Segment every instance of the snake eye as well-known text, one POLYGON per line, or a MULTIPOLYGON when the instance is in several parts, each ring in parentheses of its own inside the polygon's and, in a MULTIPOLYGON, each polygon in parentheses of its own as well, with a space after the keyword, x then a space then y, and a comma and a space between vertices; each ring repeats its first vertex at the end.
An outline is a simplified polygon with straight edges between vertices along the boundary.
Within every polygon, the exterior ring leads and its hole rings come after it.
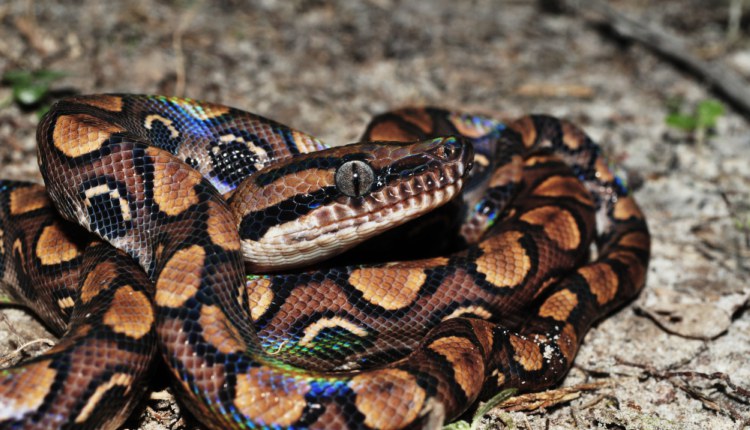
POLYGON ((335 174, 335 183, 337 188, 341 193, 350 197, 359 197, 367 194, 370 190, 375 178, 372 168, 365 162, 357 160, 352 160, 344 163, 338 168, 335 174))

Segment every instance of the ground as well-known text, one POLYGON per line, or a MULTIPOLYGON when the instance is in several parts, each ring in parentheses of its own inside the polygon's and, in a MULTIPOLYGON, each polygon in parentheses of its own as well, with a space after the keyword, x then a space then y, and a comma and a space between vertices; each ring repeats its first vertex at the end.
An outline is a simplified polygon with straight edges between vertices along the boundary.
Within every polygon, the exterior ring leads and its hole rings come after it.
MULTIPOLYGON (((338 145, 356 140, 371 115, 397 106, 431 104, 486 113, 502 118, 531 113, 548 113, 572 120, 585 128, 626 170, 653 233, 653 253, 646 289, 637 300, 591 329, 563 386, 597 385, 561 404, 525 412, 493 411, 483 424, 488 428, 528 428, 736 429, 748 427, 750 376, 750 313, 748 309, 750 266, 750 129, 747 116, 727 105, 716 121, 686 132, 669 126, 666 117, 676 109, 688 114, 715 96, 697 75, 587 19, 577 2, 498 0, 408 2, 395 0, 343 1, 221 1, 129 2, 13 0, 0 5, 0 71, 41 70, 66 72, 51 85, 52 94, 118 92, 176 94, 228 104, 268 116, 338 145)), ((750 40, 747 20, 740 20, 738 36, 727 35, 729 1, 665 0, 658 2, 620 0, 608 2, 617 10, 655 24, 685 40, 691 54, 730 67, 750 78, 750 40)), ((12 99, 12 84, 0 86, 0 177, 40 181, 35 158, 36 107, 22 110, 12 99)), ((193 420, 183 418, 168 392, 161 392, 151 398, 125 428, 162 429, 200 428, 193 420)), ((20 309, 0 309, 0 354, 10 353, 29 341, 51 337, 37 321, 20 309)), ((42 341, 23 351, 33 355, 42 341)))

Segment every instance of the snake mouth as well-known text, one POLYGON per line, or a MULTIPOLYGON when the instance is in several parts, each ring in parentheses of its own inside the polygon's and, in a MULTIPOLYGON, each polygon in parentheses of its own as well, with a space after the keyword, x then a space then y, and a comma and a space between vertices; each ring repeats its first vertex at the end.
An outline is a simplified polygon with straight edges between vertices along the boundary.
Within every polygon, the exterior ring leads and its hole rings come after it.
POLYGON ((391 228, 396 227, 433 210, 449 201, 459 193, 462 188, 466 174, 471 164, 465 153, 471 151, 463 151, 454 163, 442 163, 437 160, 428 160, 419 171, 399 178, 365 196, 357 198, 341 197, 296 220, 270 228, 261 241, 242 241, 243 253, 255 256, 249 268, 258 271, 274 271, 305 266, 324 260, 341 253, 366 240, 391 228))

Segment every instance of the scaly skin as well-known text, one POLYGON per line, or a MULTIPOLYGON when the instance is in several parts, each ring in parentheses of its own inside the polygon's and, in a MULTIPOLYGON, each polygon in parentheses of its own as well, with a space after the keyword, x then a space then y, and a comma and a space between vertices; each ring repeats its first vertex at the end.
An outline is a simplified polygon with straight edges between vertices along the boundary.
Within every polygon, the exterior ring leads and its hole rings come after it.
MULTIPOLYGON (((41 188, 6 182, 0 193, 0 263, 4 282, 18 286, 18 296, 33 298, 36 272, 65 280, 58 320, 73 311, 72 327, 54 351, 68 361, 85 353, 84 344, 121 338, 157 339, 181 400, 208 428, 434 428, 460 414, 478 399, 510 386, 534 391, 555 384, 569 369, 584 334, 594 321, 631 299, 644 285, 650 240, 643 216, 592 141, 571 124, 548 117, 527 117, 505 125, 490 119, 430 108, 398 110, 375 118, 362 140, 401 140, 403 144, 368 143, 329 149, 313 138, 263 118, 223 106, 182 99, 147 96, 113 95, 71 98, 56 104, 38 127, 40 163, 49 194, 62 215, 131 255, 143 270, 134 269, 125 256, 101 244, 65 246, 69 230, 51 211, 41 188), (275 270, 325 258, 384 228, 403 223, 449 200, 466 181, 462 226, 457 231, 466 249, 450 255, 397 263, 310 268, 279 273, 246 275, 244 270, 275 270), (53 240, 44 240, 42 218, 60 225, 53 240), (589 243, 596 238, 599 253, 596 261, 587 262, 589 243), (103 315, 79 322, 75 315, 103 315), (244 263, 241 250, 249 252, 250 263, 244 263), (86 308, 102 298, 96 312, 86 308), (296 253, 310 253, 309 260, 298 259, 296 253), (154 286, 153 303, 146 274, 154 286), (471 162, 478 166, 466 177, 471 162)), ((142 377, 154 347, 137 347, 143 364, 117 373, 79 372, 44 356, 6 371, 0 382, 0 400, 11 406, 0 410, 0 428, 65 428, 65 422, 96 428, 119 425, 133 401, 109 401, 143 390, 142 377), (67 385, 50 381, 84 380, 89 388, 74 402, 62 401, 67 385), (19 377, 31 367, 36 377, 19 377), (52 408, 59 422, 48 421, 52 408)), ((118 348, 105 355, 116 363, 137 363, 118 348)), ((49 305, 39 305, 36 312, 53 315, 49 305)))

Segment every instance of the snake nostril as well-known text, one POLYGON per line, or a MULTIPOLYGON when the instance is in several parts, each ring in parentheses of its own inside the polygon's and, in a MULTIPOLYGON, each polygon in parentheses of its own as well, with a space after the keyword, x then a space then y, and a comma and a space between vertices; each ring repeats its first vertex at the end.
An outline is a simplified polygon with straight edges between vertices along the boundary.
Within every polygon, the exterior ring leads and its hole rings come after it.
POLYGON ((443 138, 443 143, 436 151, 436 155, 441 158, 450 161, 456 160, 460 155, 462 147, 461 142, 457 139, 453 137, 443 138))

